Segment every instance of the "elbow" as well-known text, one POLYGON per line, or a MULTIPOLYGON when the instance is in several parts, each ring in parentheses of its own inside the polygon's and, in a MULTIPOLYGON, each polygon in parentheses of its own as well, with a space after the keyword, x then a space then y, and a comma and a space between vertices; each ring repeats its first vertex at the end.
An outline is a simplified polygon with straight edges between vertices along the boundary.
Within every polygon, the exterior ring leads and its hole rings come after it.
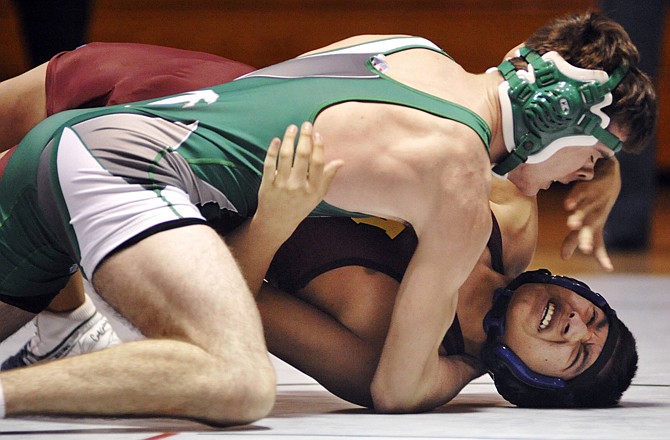
POLYGON ((378 381, 373 381, 371 388, 371 394, 374 410, 379 413, 413 413, 421 410, 418 406, 416 402, 413 402, 409 395, 399 392, 392 387, 382 384, 378 381))

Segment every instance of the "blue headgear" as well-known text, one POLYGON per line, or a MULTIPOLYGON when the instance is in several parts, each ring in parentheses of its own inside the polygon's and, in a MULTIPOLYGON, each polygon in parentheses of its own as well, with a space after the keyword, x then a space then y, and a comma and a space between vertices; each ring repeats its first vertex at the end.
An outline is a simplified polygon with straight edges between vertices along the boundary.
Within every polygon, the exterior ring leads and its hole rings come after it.
POLYGON ((571 290, 591 302, 602 310, 608 318, 609 324, 609 331, 601 353, 593 364, 577 377, 568 380, 544 375, 533 371, 508 347, 499 342, 495 345, 494 352, 495 359, 503 365, 520 381, 532 387, 551 390, 560 390, 572 385, 579 385, 592 380, 602 369, 609 360, 615 348, 618 337, 618 326, 615 312, 601 295, 591 290, 586 284, 572 278, 560 276, 553 276, 547 269, 525 272, 512 281, 507 287, 495 290, 492 307, 483 320, 484 329, 489 340, 499 341, 504 334, 506 314, 509 303, 515 290, 524 284, 533 283, 554 284, 571 290))
POLYGON ((591 146, 600 141, 616 153, 622 148, 622 142, 614 135, 606 130, 610 119, 601 109, 612 103, 612 91, 626 75, 629 66, 625 65, 615 68, 610 77, 605 71, 579 68, 568 63, 556 52, 547 52, 543 56, 523 46, 518 54, 528 62, 528 71, 516 69, 509 60, 502 62, 497 68, 506 80, 498 87, 502 111, 503 136, 509 155, 500 163, 493 167, 495 174, 504 175, 522 163, 539 163, 549 158, 560 149, 569 146, 591 146))

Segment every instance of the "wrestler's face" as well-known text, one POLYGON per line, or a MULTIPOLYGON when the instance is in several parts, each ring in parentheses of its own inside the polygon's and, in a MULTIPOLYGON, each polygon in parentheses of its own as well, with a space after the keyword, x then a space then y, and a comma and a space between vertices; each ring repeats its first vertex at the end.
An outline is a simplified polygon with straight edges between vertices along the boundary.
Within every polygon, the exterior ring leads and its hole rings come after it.
POLYGON ((591 147, 573 147, 561 149, 545 161, 535 164, 522 164, 511 171, 508 176, 509 180, 515 184, 522 193, 528 196, 534 196, 541 190, 549 188, 553 182, 568 183, 577 180, 591 180, 594 176, 595 165, 597 161, 614 153, 603 145, 598 144, 591 147))
MULTIPOLYGON (((542 189, 548 189, 554 181, 566 184, 576 180, 593 180, 595 165, 598 160, 613 156, 614 152, 600 141, 592 146, 581 146, 565 147, 559 150, 545 161, 538 163, 525 163, 518 166, 509 173, 508 177, 519 189, 522 193, 528 196, 534 196, 542 189)), ((625 140, 625 132, 613 124, 609 131, 620 139, 625 140)))
POLYGON ((580 374, 595 362, 603 348, 609 329, 608 319, 603 310, 581 296, 566 288, 551 284, 524 284, 513 293, 507 312, 505 333, 501 341, 518 355, 525 364, 534 372, 564 379, 571 379, 580 374))

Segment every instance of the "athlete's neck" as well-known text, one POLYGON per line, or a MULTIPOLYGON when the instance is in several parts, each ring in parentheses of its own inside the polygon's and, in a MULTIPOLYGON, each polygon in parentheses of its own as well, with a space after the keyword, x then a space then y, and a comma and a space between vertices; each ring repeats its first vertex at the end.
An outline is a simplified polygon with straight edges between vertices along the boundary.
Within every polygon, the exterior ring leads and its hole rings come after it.
POLYGON ((490 125, 491 131, 490 156, 490 160, 492 164, 498 163, 504 159, 509 153, 505 145, 503 134, 502 112, 499 93, 498 89, 503 80, 502 76, 497 69, 494 70, 490 69, 485 75, 487 83, 487 99, 489 103, 491 118, 490 125))

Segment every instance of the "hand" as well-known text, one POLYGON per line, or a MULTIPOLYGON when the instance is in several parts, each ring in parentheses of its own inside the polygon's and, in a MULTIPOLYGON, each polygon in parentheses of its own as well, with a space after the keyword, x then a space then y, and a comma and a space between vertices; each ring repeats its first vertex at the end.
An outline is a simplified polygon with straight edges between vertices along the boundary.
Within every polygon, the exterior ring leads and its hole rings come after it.
POLYGON ((264 164, 264 171, 259 191, 258 208, 254 218, 263 221, 264 225, 280 238, 287 239, 303 219, 323 200, 338 169, 344 164, 338 159, 325 164, 324 146, 320 135, 313 132, 313 126, 307 122, 302 125, 297 145, 294 149, 298 128, 293 125, 288 127, 282 141, 277 138, 273 139, 268 149, 264 164))
POLYGON ((621 180, 618 160, 613 157, 606 160, 599 160, 596 165, 594 179, 588 182, 576 182, 564 202, 564 208, 570 213, 567 220, 567 225, 571 232, 563 241, 561 253, 563 259, 569 259, 577 248, 584 254, 593 255, 604 270, 610 271, 614 269, 606 249, 603 235, 605 223, 612 208, 618 196, 621 186, 621 180))

